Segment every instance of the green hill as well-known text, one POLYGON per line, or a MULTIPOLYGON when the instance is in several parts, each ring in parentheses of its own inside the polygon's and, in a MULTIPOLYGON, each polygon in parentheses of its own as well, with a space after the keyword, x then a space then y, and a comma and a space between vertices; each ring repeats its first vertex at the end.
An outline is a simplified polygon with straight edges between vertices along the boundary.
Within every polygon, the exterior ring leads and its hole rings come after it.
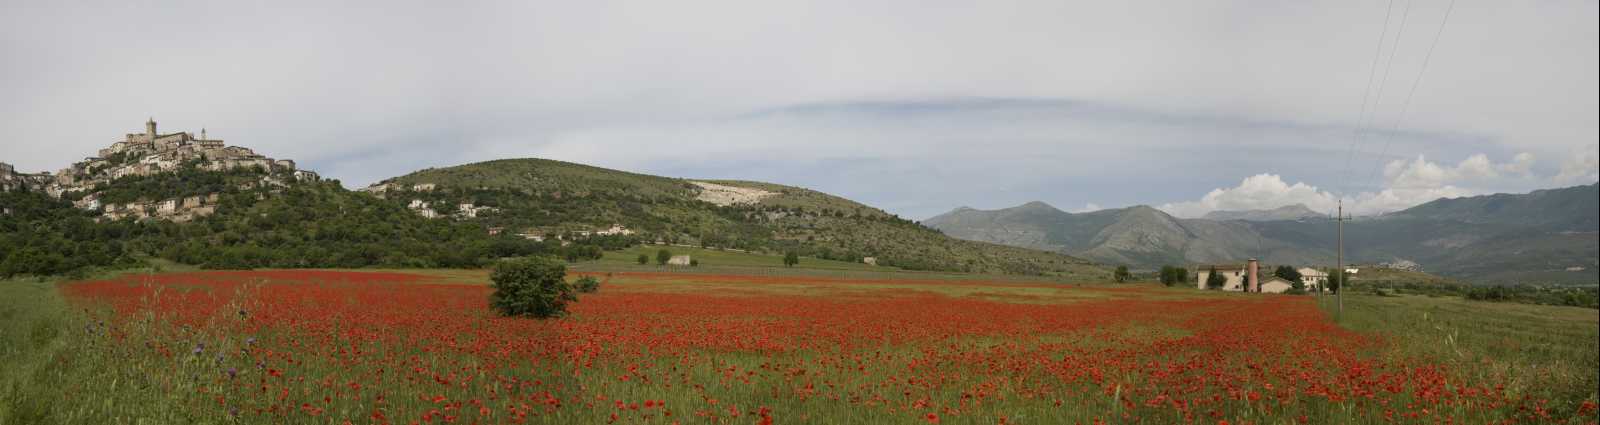
POLYGON ((422 201, 441 214, 453 213, 462 204, 491 208, 460 220, 510 233, 565 235, 622 225, 644 241, 746 250, 765 253, 794 252, 806 256, 855 264, 870 256, 883 266, 920 270, 1071 276, 1104 278, 1106 270, 1081 259, 1054 253, 951 238, 917 223, 847 199, 808 189, 760 182, 680 179, 625 172, 565 162, 539 159, 510 159, 423 170, 379 182, 364 190, 403 206, 422 201))

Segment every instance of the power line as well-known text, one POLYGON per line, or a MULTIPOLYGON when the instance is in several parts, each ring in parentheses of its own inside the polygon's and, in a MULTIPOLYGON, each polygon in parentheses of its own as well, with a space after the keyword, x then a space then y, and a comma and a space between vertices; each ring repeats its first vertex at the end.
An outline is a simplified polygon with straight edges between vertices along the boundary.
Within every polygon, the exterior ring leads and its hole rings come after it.
MULTIPOLYGON (((1410 10, 1417 0, 1408 0, 1402 14, 1390 53, 1385 61, 1384 70, 1376 90, 1376 96, 1372 101, 1372 107, 1369 114, 1365 93, 1362 108, 1362 114, 1358 118, 1357 127, 1354 132, 1351 148, 1350 156, 1354 156, 1354 149, 1363 137, 1370 122, 1375 120, 1381 107, 1382 100, 1393 65, 1394 60, 1398 52, 1408 20, 1410 10)), ((1344 176, 1343 190, 1348 192, 1350 180, 1350 169, 1348 160, 1344 176)), ((1375 56, 1382 53, 1382 37, 1380 37, 1379 49, 1375 56)), ((1385 35, 1387 26, 1387 11, 1386 13, 1385 35)))
MULTIPOLYGON (((1371 96, 1374 79, 1383 48, 1392 14, 1393 0, 1388 0, 1385 16, 1376 47, 1369 68, 1369 75, 1363 93, 1361 107, 1356 124, 1356 128, 1352 130, 1351 141, 1348 149, 1347 158, 1343 168, 1346 176, 1348 175, 1354 155, 1356 145, 1360 135, 1360 128, 1367 114, 1367 106, 1371 96)), ((1348 177, 1343 183, 1342 192, 1348 192, 1348 177)))
POLYGON ((1404 119, 1409 109, 1412 99, 1424 76, 1435 48, 1439 41, 1451 15, 1456 0, 1451 0, 1448 5, 1437 31, 1426 52, 1420 69, 1403 102, 1402 107, 1398 115, 1392 123, 1389 130, 1380 136, 1385 141, 1384 146, 1374 164, 1368 180, 1368 185, 1376 184, 1377 171, 1388 151, 1393 139, 1393 134, 1404 119))

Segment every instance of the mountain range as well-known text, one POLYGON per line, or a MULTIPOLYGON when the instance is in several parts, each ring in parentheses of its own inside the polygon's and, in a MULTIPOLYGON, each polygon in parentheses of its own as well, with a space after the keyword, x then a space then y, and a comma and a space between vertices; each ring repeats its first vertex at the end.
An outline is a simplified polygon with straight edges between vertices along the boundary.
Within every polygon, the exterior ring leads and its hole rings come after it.
MULTIPOLYGON (((1476 282, 1502 283, 1521 282, 1595 283, 1600 277, 1596 272, 1600 193, 1595 184, 1522 193, 1441 199, 1382 216, 1359 217, 1344 224, 1346 263, 1415 262, 1428 272, 1476 282)), ((960 208, 922 222, 954 237, 1058 252, 1108 264, 1123 264, 1143 268, 1176 265, 1235 262, 1254 257, 1271 264, 1330 265, 1335 261, 1336 221, 1298 205, 1266 211, 1224 212, 1197 219, 1180 219, 1147 205, 1080 213, 1068 213, 1038 201, 1018 206, 996 210, 960 208)))
POLYGON ((1212 211, 1201 217, 1205 219, 1222 221, 1229 220, 1260 221, 1297 220, 1323 217, 1327 215, 1315 212, 1303 204, 1295 204, 1272 209, 1233 211, 1212 211))

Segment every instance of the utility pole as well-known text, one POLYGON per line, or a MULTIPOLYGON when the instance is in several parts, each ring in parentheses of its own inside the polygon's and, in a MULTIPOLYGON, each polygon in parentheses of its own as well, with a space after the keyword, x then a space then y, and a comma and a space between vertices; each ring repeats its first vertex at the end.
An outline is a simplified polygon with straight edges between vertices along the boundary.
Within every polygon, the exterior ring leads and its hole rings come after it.
POLYGON ((1348 284, 1348 277, 1343 266, 1342 258, 1343 248, 1342 225, 1345 217, 1342 211, 1342 199, 1340 199, 1338 208, 1337 223, 1337 237, 1336 270, 1339 282, 1335 292, 1337 305, 1336 321, 1342 318, 1342 295, 1348 284))

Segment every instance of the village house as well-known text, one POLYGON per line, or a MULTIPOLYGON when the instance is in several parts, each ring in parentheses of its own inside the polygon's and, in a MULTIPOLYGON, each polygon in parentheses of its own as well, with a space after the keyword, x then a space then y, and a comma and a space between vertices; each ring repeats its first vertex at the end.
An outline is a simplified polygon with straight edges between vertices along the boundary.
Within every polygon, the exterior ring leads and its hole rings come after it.
POLYGON ((157 215, 169 215, 176 212, 178 203, 175 199, 163 200, 157 204, 157 215))
POLYGON ((545 240, 545 236, 536 232, 532 230, 525 230, 524 232, 516 234, 519 236, 525 238, 523 239, 532 240, 536 242, 542 242, 545 240))
POLYGON ((667 265, 678 266, 688 266, 692 264, 692 260, 690 255, 674 255, 667 261, 667 265))
POLYGON ((633 231, 619 224, 613 224, 610 228, 597 231, 594 233, 603 236, 610 235, 630 235, 634 233, 633 231))
POLYGON ((1296 270, 1302 275, 1302 281, 1306 286, 1306 290, 1315 292, 1320 289, 1325 290, 1329 275, 1327 272, 1317 269, 1309 267, 1303 267, 1296 270))
POLYGON ((1207 283, 1212 270, 1224 277, 1224 283, 1221 289, 1227 291, 1240 291, 1244 288, 1247 279, 1246 272, 1246 266, 1241 264, 1219 264, 1215 265, 1207 265, 1197 266, 1193 274, 1196 275, 1197 289, 1212 289, 1207 287, 1207 283))
POLYGON ((1284 279, 1276 276, 1272 276, 1261 283, 1259 292, 1264 293, 1275 293, 1279 294, 1287 292, 1293 287, 1293 282, 1284 279))

